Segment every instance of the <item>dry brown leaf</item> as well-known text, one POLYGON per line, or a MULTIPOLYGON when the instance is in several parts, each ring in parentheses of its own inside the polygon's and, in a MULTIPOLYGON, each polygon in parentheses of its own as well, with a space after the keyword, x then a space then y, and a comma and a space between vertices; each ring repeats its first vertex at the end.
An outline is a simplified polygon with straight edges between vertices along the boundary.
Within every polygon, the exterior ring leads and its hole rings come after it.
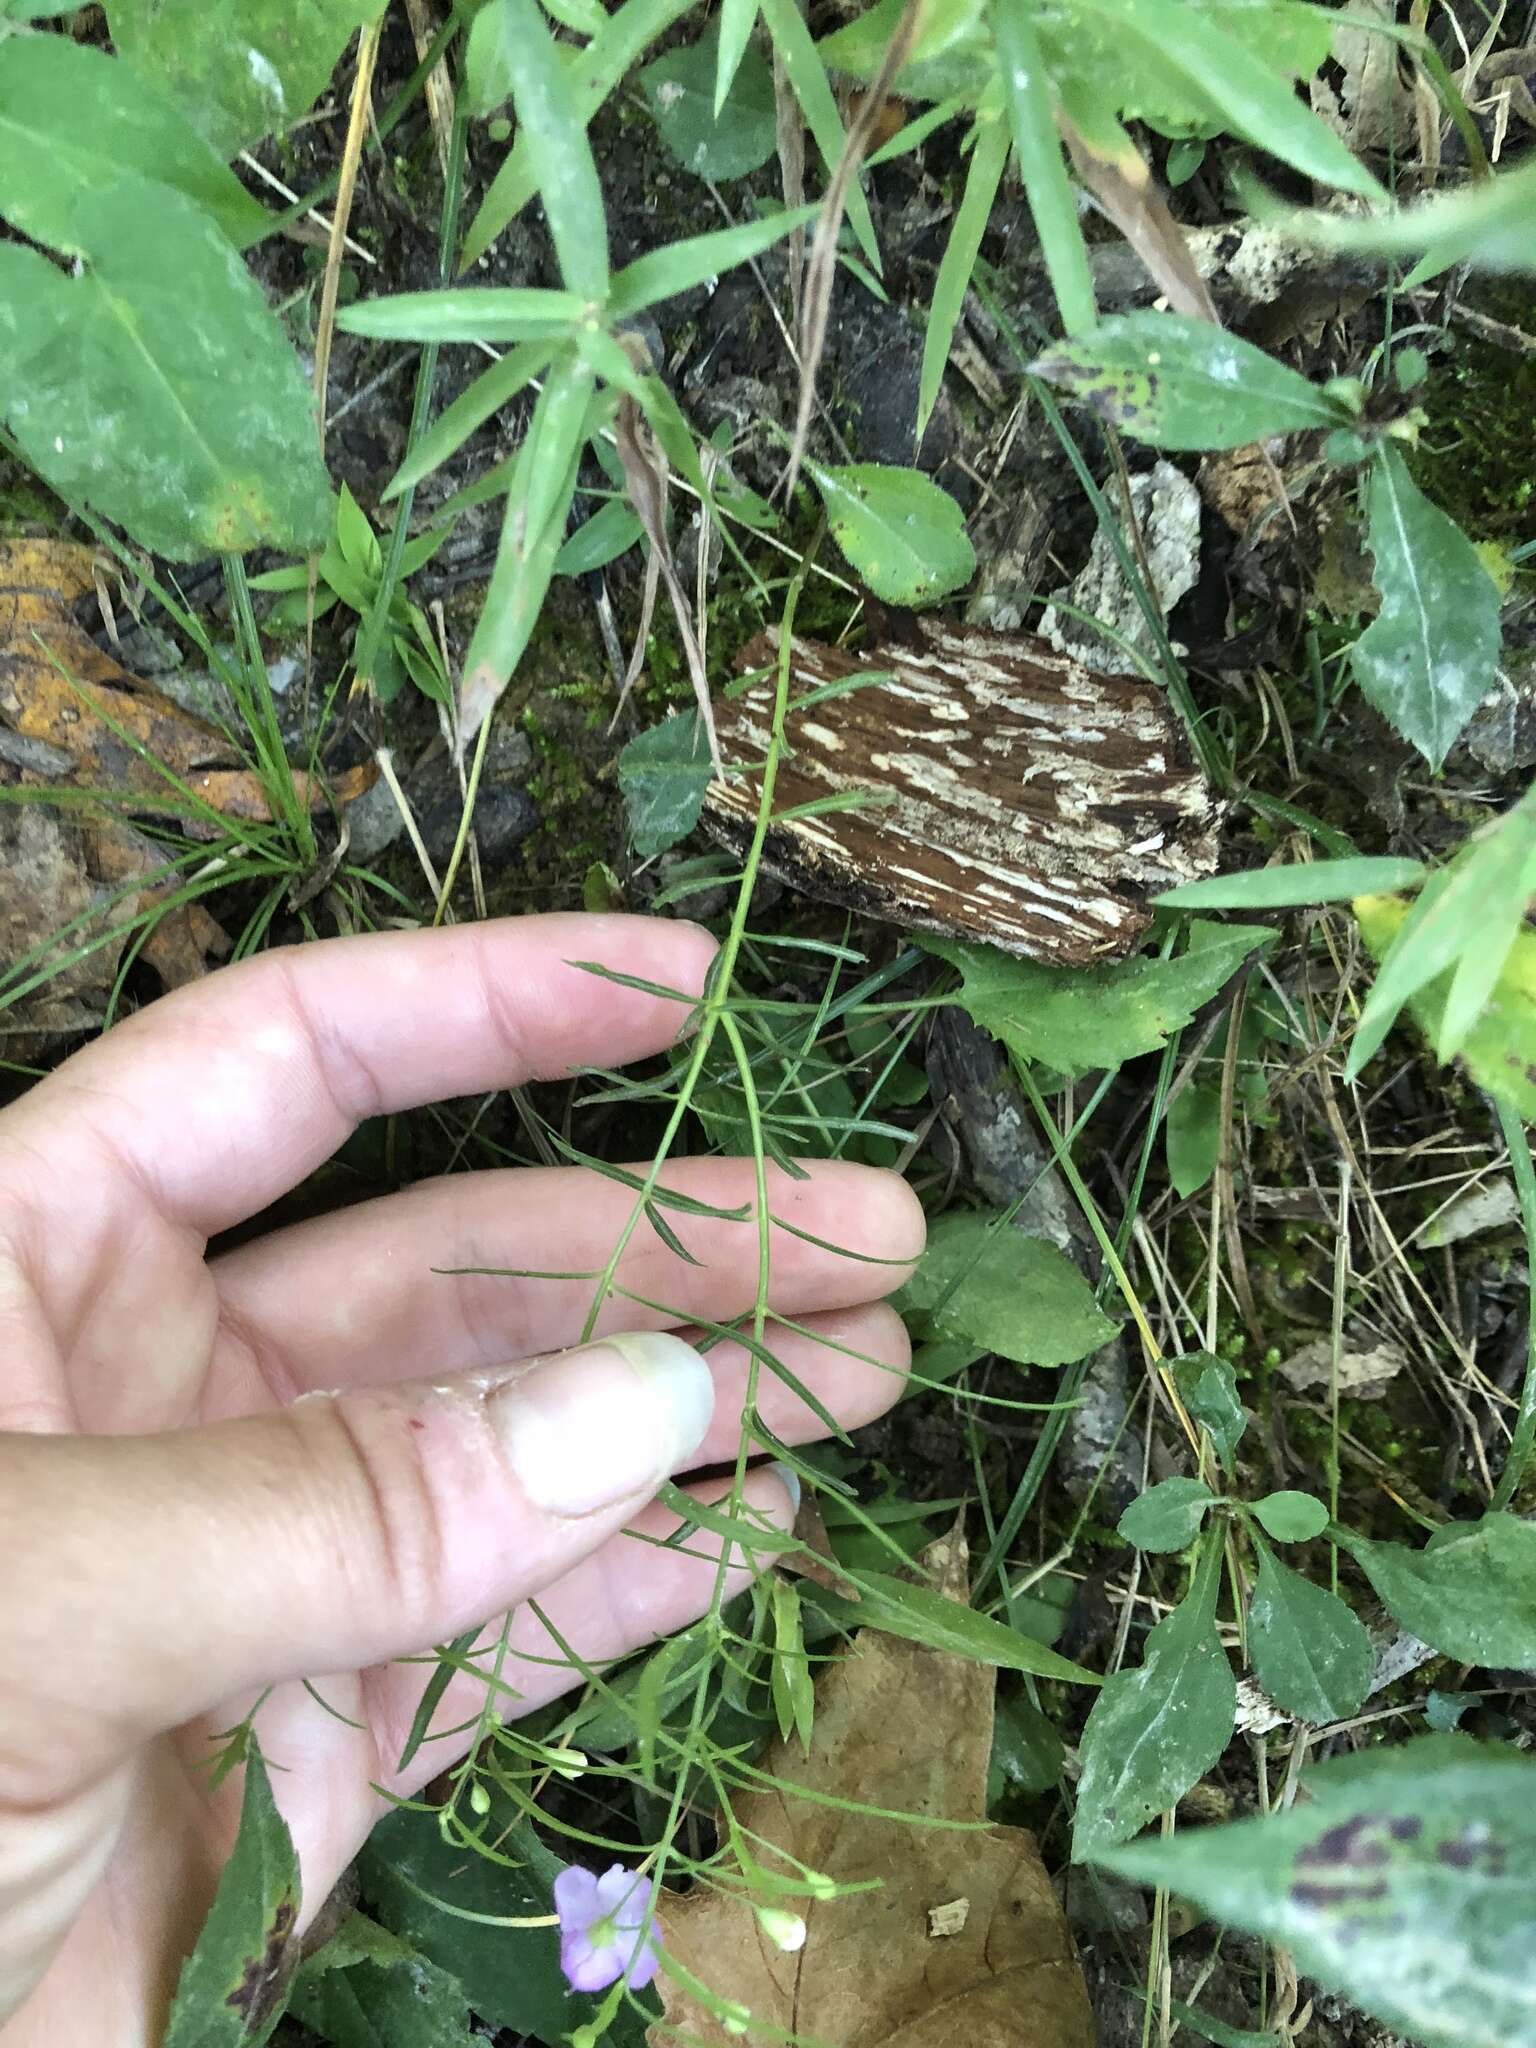
MULTIPOLYGON (((842 2048, 1092 2048, 1093 2031, 1086 1991, 1066 1923, 1030 1832, 1002 1827, 932 1827, 817 1803, 823 1797, 950 1821, 983 1823, 996 1675, 987 1667, 866 1629, 818 1684, 814 1742, 808 1756, 795 1744, 773 1744, 762 1766, 783 1784, 738 1798, 735 1813, 765 1865, 775 1865, 774 1849, 844 1884, 879 1880, 879 1888, 801 1905, 808 1931, 802 1949, 784 1954, 764 1934, 749 1903, 721 1892, 662 1893, 660 1916, 665 1944, 682 1965, 715 1993, 747 2009, 753 2023, 842 2048)), ((664 2019, 649 2036, 655 2048, 669 2048, 675 2037, 723 2048, 738 2038, 664 1976, 664 2019)), ((958 1532, 924 1556, 951 1598, 965 1599, 967 1553, 958 1532)))
MULTIPOLYGON (((43 742, 71 756, 78 785, 163 805, 176 795, 156 761, 187 790, 224 816, 245 822, 270 823, 272 814, 262 783, 224 735, 121 667, 74 622, 71 607, 95 588, 91 549, 64 542, 26 539, 0 543, 0 722, 25 739, 43 742)), ((292 770, 295 790, 312 810, 352 801, 377 779, 372 761, 336 777, 328 790, 299 770, 292 770)))

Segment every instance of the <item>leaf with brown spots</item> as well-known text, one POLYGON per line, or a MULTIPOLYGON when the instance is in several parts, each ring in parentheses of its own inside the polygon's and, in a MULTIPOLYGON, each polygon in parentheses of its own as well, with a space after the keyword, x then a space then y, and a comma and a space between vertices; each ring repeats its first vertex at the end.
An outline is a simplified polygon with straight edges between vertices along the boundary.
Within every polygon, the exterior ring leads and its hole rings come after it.
POLYGON ((1263 1936, 1289 1950, 1298 1968, 1428 2048, 1536 2048, 1536 1975, 1532 1971, 1532 1862, 1536 1855, 1536 1761, 1508 1747, 1441 1735, 1332 1760, 1307 1774, 1308 1798, 1270 1816, 1099 1851, 1091 1859, 1118 1874, 1186 1896, 1229 1925, 1263 1936))
MULTIPOLYGON (((985 1789, 992 1734, 994 1675, 986 1666, 866 1628, 818 1683, 814 1738, 808 1755, 796 1742, 774 1744, 761 1763, 775 1783, 736 1799, 735 1819, 764 1866, 787 1878, 806 1865, 841 1884, 869 1886, 837 1898, 798 1902, 808 1933, 797 1953, 783 1953, 764 1934, 747 1897, 711 1890, 661 1895, 660 1918, 667 1951, 716 1995, 747 2009, 753 2025, 845 2048, 1092 2048, 1092 2022, 1083 1980, 1060 1907, 1029 1832, 985 1825, 985 1789)), ((655 2048, 677 2039, 723 2048, 736 2036, 663 1974, 664 2020, 650 2035, 655 2048)), ((950 1599, 966 1598, 966 1548, 957 1534, 926 1553, 950 1599)))
POLYGON ((238 1836, 195 1949, 184 1964, 162 2048, 258 2048, 269 2039, 284 2008, 301 1953, 296 1930, 301 1897, 298 1863, 289 1831, 277 1809, 260 1751, 251 1737, 246 1758, 244 1795, 238 1836))

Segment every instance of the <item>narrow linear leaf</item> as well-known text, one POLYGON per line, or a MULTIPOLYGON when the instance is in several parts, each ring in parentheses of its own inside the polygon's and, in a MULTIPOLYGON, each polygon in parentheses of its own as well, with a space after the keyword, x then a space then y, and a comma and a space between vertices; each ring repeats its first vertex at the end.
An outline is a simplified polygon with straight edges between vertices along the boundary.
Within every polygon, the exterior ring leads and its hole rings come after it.
POLYGON ((529 342, 510 348, 502 359, 476 377, 427 429, 391 480, 384 494, 386 500, 402 494, 446 462, 483 423, 546 372, 554 353, 549 344, 529 342))
MULTIPOLYGON (((793 95, 800 106, 829 178, 835 173, 846 141, 843 121, 825 63, 802 14, 798 0, 761 0, 761 14, 793 95)), ((861 185, 856 180, 847 191, 847 214, 863 253, 877 275, 883 267, 869 204, 861 185)))
POLYGON ((507 79, 517 115, 519 144, 526 147, 529 169, 542 200, 565 289, 595 303, 607 296, 608 250, 605 209, 597 169, 571 77, 550 36, 535 0, 490 0, 484 12, 492 17, 491 34, 500 42, 499 67, 507 79))
POLYGON ((1424 880, 1428 871, 1423 862, 1401 858, 1355 857, 1274 866, 1210 878, 1176 886, 1153 899, 1161 908, 1266 910, 1347 901, 1364 894, 1411 889, 1424 880))
POLYGON ((627 504, 615 499, 604 504, 569 535, 561 547, 554 564, 554 574, 572 576, 587 574, 603 567, 620 557, 643 538, 643 526, 627 504))
POLYGON ((1531 1868, 1536 1855, 1536 1761, 1507 1747, 1482 1746, 1461 1735, 1430 1735, 1398 1747, 1334 1761, 1307 1774, 1308 1799, 1269 1817, 1098 1852, 1093 1859, 1119 1875, 1185 1895, 1222 1921, 1287 1948, 1301 1972, 1346 1995, 1392 2028, 1434 2048, 1532 2048, 1536 2041, 1536 1976, 1531 1969, 1531 1868))
POLYGON ((1070 1683, 1099 1686, 1100 1676, 1059 1655, 1014 1628, 975 1611, 930 1588, 881 1572, 863 1570, 851 1575, 861 1595, 857 1603, 843 1600, 834 1594, 818 1593, 816 1602, 852 1627, 868 1626, 976 1662, 1070 1683))
POLYGON ((940 391, 954 335, 981 243, 1006 163, 1009 137, 1000 121, 978 122, 961 203, 956 212, 934 285, 926 326, 920 378, 915 440, 920 444, 940 391))
POLYGON ((560 339, 571 333, 588 309, 585 301, 574 292, 553 289, 460 287, 451 289, 391 295, 342 308, 336 322, 344 331, 376 338, 440 343, 538 341, 560 339))
POLYGON ((993 0, 991 15, 1006 106, 1022 177, 1064 328, 1069 335, 1082 335, 1094 327, 1097 311, 1092 275, 1074 195, 1056 129, 1050 86, 1029 0, 993 0))
POLYGON ((1437 769, 1495 679, 1500 646, 1499 592, 1466 534, 1415 487, 1400 451, 1384 441, 1373 459, 1367 493, 1367 544, 1374 558, 1374 579, 1382 600, 1379 616, 1356 641, 1350 665, 1364 696, 1437 769))
POLYGON ((1536 206, 1536 163, 1528 162, 1494 177, 1395 211, 1362 218, 1317 211, 1297 211, 1260 199, 1254 210, 1263 218, 1283 228, 1288 237, 1319 247, 1382 257, 1421 254, 1408 285, 1421 283, 1450 266, 1465 262, 1491 271, 1530 271, 1536 268, 1536 240, 1530 229, 1536 206))
POLYGON ((610 322, 622 321, 660 301, 689 290, 761 254, 815 218, 820 208, 809 205, 671 243, 652 251, 630 263, 614 277, 606 314, 610 322))

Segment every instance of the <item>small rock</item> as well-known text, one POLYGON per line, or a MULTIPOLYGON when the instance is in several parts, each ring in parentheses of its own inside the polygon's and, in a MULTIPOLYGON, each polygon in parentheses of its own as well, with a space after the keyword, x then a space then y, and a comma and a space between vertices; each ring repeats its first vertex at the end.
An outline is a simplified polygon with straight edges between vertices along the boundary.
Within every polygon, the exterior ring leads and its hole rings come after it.
MULTIPOLYGON (((1088 564, 1067 590, 1059 591, 1041 618, 1040 631, 1057 650, 1104 674, 1135 674, 1141 671, 1130 655, 1086 620, 1099 622, 1130 647, 1149 657, 1155 653, 1155 640, 1137 598, 1125 578, 1108 536, 1102 529, 1095 534, 1088 564), (1069 603, 1085 620, 1057 610, 1058 603, 1069 603)), ((1194 587, 1199 575, 1201 499, 1194 485, 1172 464, 1160 460, 1152 470, 1132 479, 1131 498, 1156 596, 1164 616, 1194 587)))

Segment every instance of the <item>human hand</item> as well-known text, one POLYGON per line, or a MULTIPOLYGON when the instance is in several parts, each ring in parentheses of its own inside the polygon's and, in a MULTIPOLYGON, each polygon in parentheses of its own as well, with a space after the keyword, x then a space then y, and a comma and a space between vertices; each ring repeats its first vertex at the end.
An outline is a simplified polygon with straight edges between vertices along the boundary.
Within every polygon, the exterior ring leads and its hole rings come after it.
MULTIPOLYGON (((445 1765, 441 1743, 395 1770, 424 1684, 422 1668, 392 1664, 535 1597, 578 1655, 599 1664, 686 1624, 709 1604, 714 1563, 627 1538, 676 1526, 652 1497, 668 1475, 734 1458, 748 1371, 743 1348, 721 1343, 703 1360, 674 1336, 593 1348, 521 1369, 579 1339, 592 1283, 443 1275, 435 1269, 496 1265, 574 1271, 602 1266, 629 1212, 631 1192, 581 1169, 505 1170, 442 1180, 284 1230, 207 1262, 206 1240, 255 1214, 326 1159, 363 1117, 658 1052, 682 1029, 688 1007, 572 968, 576 957, 688 994, 701 990, 713 943, 698 928, 638 919, 545 917, 277 950, 154 1004, 76 1056, 0 1116, 0 1929, 0 2030, 5 2048, 141 2048, 158 2041, 181 1961, 195 1939, 238 1821, 238 1780, 207 1790, 213 1738, 261 1705, 256 1730, 300 1858, 307 1913, 317 1908, 384 1808, 375 1786, 407 1797, 445 1765)), ((900 1320, 877 1300, 904 1269, 839 1257, 775 1229, 771 1302, 811 1333, 779 1342, 785 1364, 849 1428, 891 1405, 908 1355, 900 1320)), ((829 1162, 798 1182, 774 1170, 773 1207, 799 1230, 879 1261, 914 1258, 924 1231, 916 1199, 895 1176, 829 1162)), ((618 1270, 633 1291, 717 1323, 745 1312, 757 1290, 756 1224, 687 1217, 690 1266, 642 1226, 618 1270)), ((531 1710, 574 1682, 525 1608, 514 1621, 507 1679, 531 1710)), ((753 1202, 750 1163, 702 1159, 669 1167, 664 1182, 720 1208, 753 1202)), ((781 1441, 812 1440, 823 1425, 778 1379, 763 1375, 759 1408, 781 1441)), ((765 1469, 748 1477, 746 1502, 778 1527, 792 1515, 781 1479, 765 1469)), ((451 1681, 434 1725, 455 1726, 484 1699, 467 1675, 451 1681)), ((666 1319, 611 1300, 598 1334, 660 1328, 666 1319)))

